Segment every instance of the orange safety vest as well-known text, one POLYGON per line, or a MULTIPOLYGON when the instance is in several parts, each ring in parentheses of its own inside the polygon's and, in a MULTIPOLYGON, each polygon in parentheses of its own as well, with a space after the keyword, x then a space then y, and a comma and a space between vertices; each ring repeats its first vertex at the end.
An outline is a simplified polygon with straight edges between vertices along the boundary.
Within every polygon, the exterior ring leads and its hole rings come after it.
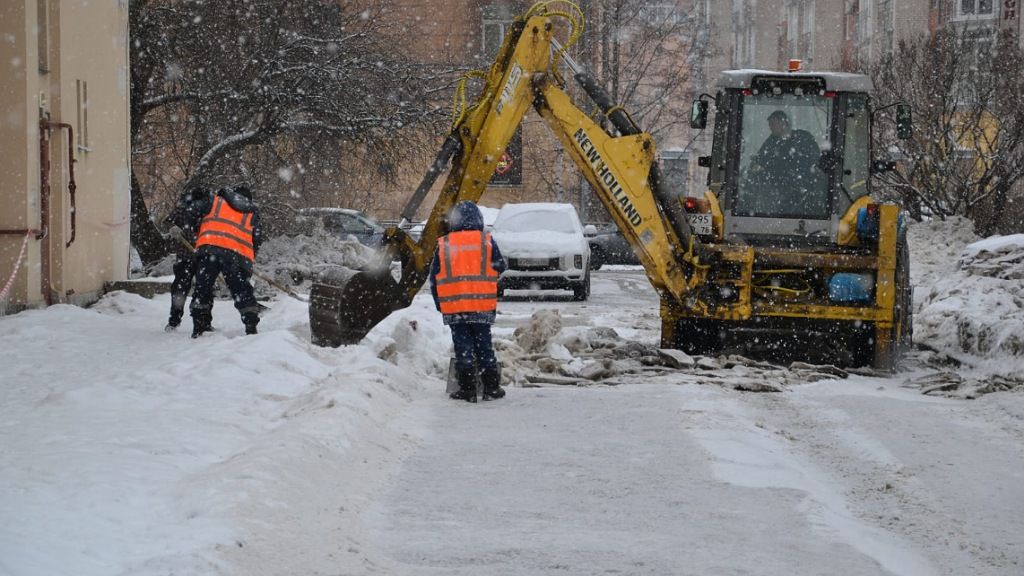
POLYGON ((477 313, 496 312, 498 275, 492 266, 492 254, 490 233, 474 230, 452 232, 438 240, 439 271, 435 278, 435 285, 442 314, 477 313))
POLYGON ((209 213, 202 219, 197 236, 196 248, 204 245, 217 246, 231 250, 253 261, 255 257, 253 242, 253 228, 252 221, 255 213, 241 212, 233 208, 224 198, 217 196, 209 213))

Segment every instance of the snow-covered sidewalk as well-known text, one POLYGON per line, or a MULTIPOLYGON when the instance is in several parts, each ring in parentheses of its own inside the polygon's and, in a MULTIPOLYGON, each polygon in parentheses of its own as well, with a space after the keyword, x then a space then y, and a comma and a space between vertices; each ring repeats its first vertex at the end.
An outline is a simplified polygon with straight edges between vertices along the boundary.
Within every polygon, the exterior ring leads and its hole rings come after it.
POLYGON ((268 565, 304 567, 313 555, 349 556, 347 540, 357 539, 358 523, 346 509, 379 483, 373 475, 401 454, 402 432, 398 416, 406 412, 412 397, 423 396, 423 372, 430 369, 431 357, 445 354, 445 341, 437 335, 412 330, 404 319, 429 312, 420 306, 389 319, 394 331, 382 325, 379 340, 349 349, 319 349, 309 344, 306 306, 286 299, 272 302, 259 335, 246 338, 231 302, 217 302, 214 333, 192 341, 187 328, 168 335, 162 329, 169 303, 167 295, 153 300, 115 292, 90 309, 62 305, 0 319, 0 509, 0 573, 5 576, 238 573, 248 557, 266 561, 270 549, 282 555, 268 565), (395 358, 413 352, 405 370, 377 357, 377 346, 395 358))

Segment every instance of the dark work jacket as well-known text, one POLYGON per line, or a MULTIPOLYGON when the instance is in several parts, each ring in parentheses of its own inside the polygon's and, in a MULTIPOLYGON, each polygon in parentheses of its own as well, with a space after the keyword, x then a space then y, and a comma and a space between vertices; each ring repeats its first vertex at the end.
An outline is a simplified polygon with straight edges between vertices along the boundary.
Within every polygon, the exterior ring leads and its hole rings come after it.
POLYGON ((197 188, 182 193, 177 204, 170 214, 164 220, 165 225, 178 227, 182 230, 183 236, 190 244, 195 245, 199 223, 207 211, 201 211, 200 206, 204 205, 209 206, 212 202, 212 194, 208 189, 197 188))
POLYGON ((812 178, 820 156, 820 150, 813 136, 805 130, 798 129, 791 131, 788 137, 769 136, 762 145, 754 159, 754 163, 763 169, 769 185, 780 186, 795 186, 802 188, 813 186, 812 178))

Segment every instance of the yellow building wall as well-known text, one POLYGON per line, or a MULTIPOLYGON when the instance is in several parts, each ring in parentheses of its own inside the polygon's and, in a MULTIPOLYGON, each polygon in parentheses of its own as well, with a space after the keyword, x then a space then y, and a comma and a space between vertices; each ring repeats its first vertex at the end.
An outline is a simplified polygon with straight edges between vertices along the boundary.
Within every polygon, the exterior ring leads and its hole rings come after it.
MULTIPOLYGON (((32 238, 6 303, 13 309, 38 306, 47 302, 88 302, 101 294, 105 282, 126 279, 129 259, 130 149, 128 134, 128 0, 93 2, 86 0, 11 0, 0 3, 0 65, 4 70, 4 82, 0 84, 0 136, 4 152, 0 157, 0 230, 47 227, 48 233, 44 239, 32 238), (51 129, 49 150, 50 208, 48 222, 41 222, 42 184, 40 148, 40 118, 71 125, 76 134, 73 147, 76 183, 75 238, 70 247, 72 211, 69 190, 68 134, 65 130, 51 129), (49 267, 49 283, 45 282, 46 263, 49 267), (88 141, 78 140, 87 133, 88 141)), ((0 233, 0 288, 10 278, 23 241, 23 235, 0 233)))

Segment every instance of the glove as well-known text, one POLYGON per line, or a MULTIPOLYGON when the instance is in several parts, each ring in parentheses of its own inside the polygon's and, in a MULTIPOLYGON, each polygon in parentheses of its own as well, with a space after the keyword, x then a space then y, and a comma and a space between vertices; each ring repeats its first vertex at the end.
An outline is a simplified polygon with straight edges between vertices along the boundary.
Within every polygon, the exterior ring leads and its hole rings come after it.
POLYGON ((183 231, 179 226, 175 225, 168 230, 168 234, 171 238, 175 239, 179 239, 179 240, 183 238, 183 231))

